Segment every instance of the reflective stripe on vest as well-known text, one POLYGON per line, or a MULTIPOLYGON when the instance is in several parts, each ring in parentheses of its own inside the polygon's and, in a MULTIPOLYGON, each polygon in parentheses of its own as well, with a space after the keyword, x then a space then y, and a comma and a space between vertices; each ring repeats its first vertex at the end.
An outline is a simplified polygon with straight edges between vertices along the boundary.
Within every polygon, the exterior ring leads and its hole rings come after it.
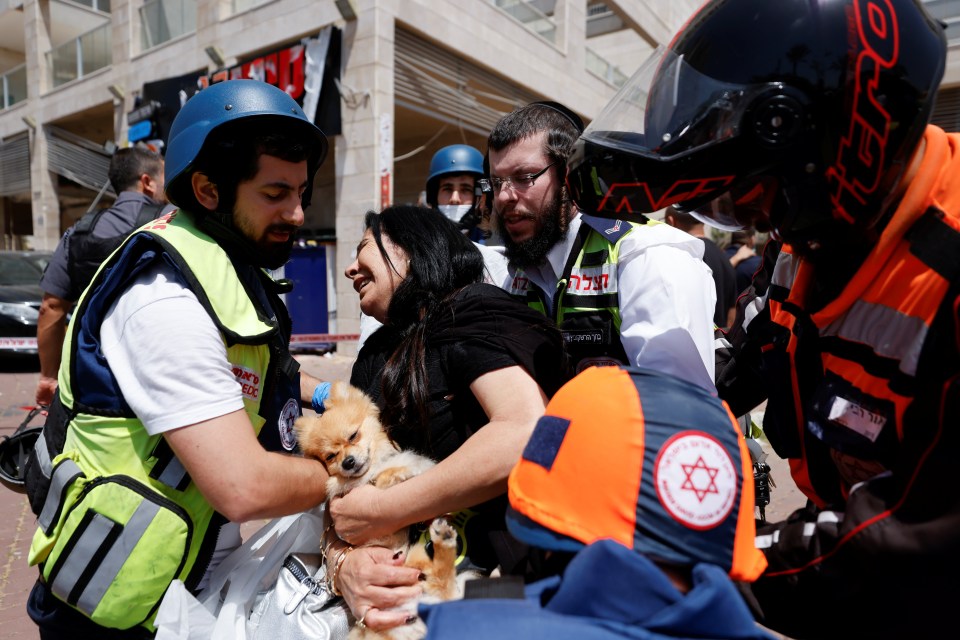
POLYGON ((46 440, 41 433, 41 437, 37 438, 34 449, 41 472, 45 478, 50 479, 52 471, 52 464, 46 440))
POLYGON ((586 228, 582 244, 574 260, 569 261, 559 284, 562 288, 558 293, 554 311, 556 322, 561 325, 567 315, 583 311, 602 310, 609 312, 613 319, 618 344, 621 321, 619 306, 619 284, 618 277, 619 255, 622 240, 640 227, 655 223, 649 221, 645 224, 603 220, 581 215, 581 235, 586 228))
MULTIPOLYGON (((178 458, 173 457, 166 464, 162 466, 162 472, 156 475, 151 474, 151 477, 155 477, 158 481, 167 486, 176 489, 183 490, 189 481, 189 477, 187 471, 178 458)), ((161 465, 158 463, 154 470, 155 473, 161 465)))
POLYGON ((59 598, 90 615, 100 603, 109 586, 116 577, 130 553, 140 540, 159 512, 159 506, 144 500, 123 526, 99 514, 94 514, 64 563, 50 582, 50 588, 59 598), (103 555, 94 573, 84 576, 90 559, 103 555))
POLYGON ((792 288, 801 262, 789 252, 789 248, 785 248, 778 256, 775 265, 773 274, 771 278, 771 285, 779 286, 788 289, 792 288))
MULTIPOLYGON (((581 227, 554 295, 553 304, 554 308, 553 319, 560 328, 577 371, 592 365, 627 364, 628 360, 620 339, 621 316, 619 306, 618 264, 621 241, 630 233, 647 224, 659 224, 653 220, 642 223, 630 223, 601 219, 581 214, 581 227)), ((517 269, 508 292, 531 308, 547 316, 547 307, 541 291, 530 282, 522 269, 517 269)))
MULTIPOLYGON (((50 487, 46 497, 42 511, 38 518, 38 523, 46 535, 50 535, 52 527, 57 523, 64 506, 66 489, 79 477, 84 475, 79 466, 71 459, 67 458, 58 464, 52 475, 50 487)), ((38 438, 38 444, 44 441, 44 437, 38 438)), ((44 451, 47 445, 43 444, 44 451)))
POLYGON ((896 310, 882 305, 857 300, 842 318, 821 330, 821 336, 836 336, 842 339, 871 346, 877 355, 899 361, 899 369, 909 376, 915 375, 921 349, 926 339, 928 328, 923 319, 903 314, 896 310))
POLYGON ((748 330, 750 325, 757 316, 762 312, 766 305, 769 292, 768 292, 761 296, 756 297, 744 306, 744 308, 742 325, 745 330, 748 330))

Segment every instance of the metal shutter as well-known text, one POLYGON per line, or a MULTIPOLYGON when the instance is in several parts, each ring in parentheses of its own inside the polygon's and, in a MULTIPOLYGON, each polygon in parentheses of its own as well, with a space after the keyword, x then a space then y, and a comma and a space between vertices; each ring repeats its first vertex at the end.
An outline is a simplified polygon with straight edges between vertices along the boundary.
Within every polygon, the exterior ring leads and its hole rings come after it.
POLYGON ((501 117, 514 108, 541 98, 512 84, 438 46, 424 40, 412 33, 398 28, 395 33, 395 104, 425 114, 443 122, 459 126, 485 137, 501 117))
MULTIPOLYGON (((110 160, 110 156, 103 147, 77 135, 50 125, 45 125, 47 137, 47 158, 49 170, 95 191, 99 191, 107 181, 110 160)), ((105 192, 115 196, 112 187, 108 186, 105 192)))
POLYGON ((0 196, 7 196, 30 191, 30 169, 29 136, 26 132, 0 143, 0 196))
POLYGON ((931 122, 939 126, 949 132, 960 132, 960 86, 947 89, 941 90, 937 96, 931 122))

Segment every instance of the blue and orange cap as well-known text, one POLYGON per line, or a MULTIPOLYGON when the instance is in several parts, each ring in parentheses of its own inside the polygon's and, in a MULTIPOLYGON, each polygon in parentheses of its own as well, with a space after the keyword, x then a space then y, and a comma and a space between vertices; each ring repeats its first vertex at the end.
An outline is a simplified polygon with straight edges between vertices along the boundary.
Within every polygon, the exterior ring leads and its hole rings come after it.
POLYGON ((767 565, 763 554, 755 548, 754 489, 750 458, 741 431, 725 403, 702 388, 667 375, 641 369, 605 367, 587 369, 558 391, 539 421, 519 461, 509 476, 508 528, 519 540, 544 549, 573 552, 599 539, 611 539, 652 558, 680 567, 706 562, 722 567, 735 580, 755 581, 767 565))

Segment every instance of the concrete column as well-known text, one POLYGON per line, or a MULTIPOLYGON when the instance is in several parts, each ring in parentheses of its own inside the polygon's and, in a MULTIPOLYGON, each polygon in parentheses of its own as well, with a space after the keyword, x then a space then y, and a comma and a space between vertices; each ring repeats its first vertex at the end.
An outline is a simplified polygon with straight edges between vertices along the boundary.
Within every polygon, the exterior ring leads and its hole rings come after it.
MULTIPOLYGON (((342 108, 343 132, 335 147, 336 174, 339 180, 336 208, 337 262, 335 272, 337 295, 337 329, 339 333, 357 333, 359 329, 359 301, 357 295, 341 276, 347 266, 354 260, 356 247, 362 235, 364 214, 368 211, 381 209, 381 184, 385 185, 391 200, 393 191, 394 76, 394 41, 396 1, 359 0, 355 2, 358 18, 345 24, 344 37, 343 104, 342 108)), ((356 343, 339 343, 338 352, 348 355, 356 354, 356 343)))
POLYGON ((51 81, 45 53, 51 50, 50 29, 50 0, 24 0, 25 49, 28 84, 28 113, 35 117, 38 127, 30 133, 31 188, 32 219, 34 236, 25 240, 36 250, 53 250, 60 238, 60 212, 56 186, 57 177, 49 171, 47 157, 47 139, 43 126, 44 122, 41 95, 50 89, 51 81))
POLYGON ((139 50, 139 21, 134 19, 135 8, 130 0, 111 0, 111 40, 113 76, 126 93, 122 99, 114 98, 113 102, 114 120, 114 141, 120 146, 126 146, 128 128, 126 113, 134 107, 134 92, 142 84, 132 72, 131 58, 134 52, 139 50), (138 27, 135 32, 133 28, 136 23, 138 27))
POLYGON ((60 210, 56 184, 57 176, 49 171, 47 159, 47 136, 41 126, 31 136, 31 193, 33 228, 34 235, 26 240, 31 248, 39 250, 54 250, 60 238, 60 210))
POLYGON ((571 69, 581 70, 585 67, 586 45, 586 16, 587 0, 565 0, 557 3, 555 17, 557 23, 558 35, 557 45, 565 54, 571 69))
MULTIPOLYGON (((233 54, 232 46, 243 44, 229 41, 224 42, 217 36, 221 17, 231 16, 232 8, 231 0, 196 0, 196 15, 196 43, 199 49, 203 49, 209 44, 219 44, 229 58, 233 54)), ((211 64, 211 69, 215 68, 211 64)))

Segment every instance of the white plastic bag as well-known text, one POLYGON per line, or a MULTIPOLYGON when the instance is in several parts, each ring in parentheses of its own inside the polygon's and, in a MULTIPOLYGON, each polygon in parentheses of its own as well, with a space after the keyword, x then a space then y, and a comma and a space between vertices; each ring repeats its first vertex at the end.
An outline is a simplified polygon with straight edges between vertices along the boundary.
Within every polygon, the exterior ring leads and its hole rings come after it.
POLYGON ((284 560, 290 553, 317 553, 320 548, 320 540, 323 530, 323 507, 319 507, 306 512, 273 520, 265 525, 225 559, 212 575, 208 587, 194 598, 178 580, 167 591, 156 616, 157 640, 250 640, 253 630, 248 628, 248 619, 257 599, 274 587, 284 560))
POLYGON ((183 582, 176 580, 171 583, 161 603, 155 622, 158 629, 157 638, 176 639, 186 640, 192 638, 212 638, 217 619, 187 590, 183 582))

